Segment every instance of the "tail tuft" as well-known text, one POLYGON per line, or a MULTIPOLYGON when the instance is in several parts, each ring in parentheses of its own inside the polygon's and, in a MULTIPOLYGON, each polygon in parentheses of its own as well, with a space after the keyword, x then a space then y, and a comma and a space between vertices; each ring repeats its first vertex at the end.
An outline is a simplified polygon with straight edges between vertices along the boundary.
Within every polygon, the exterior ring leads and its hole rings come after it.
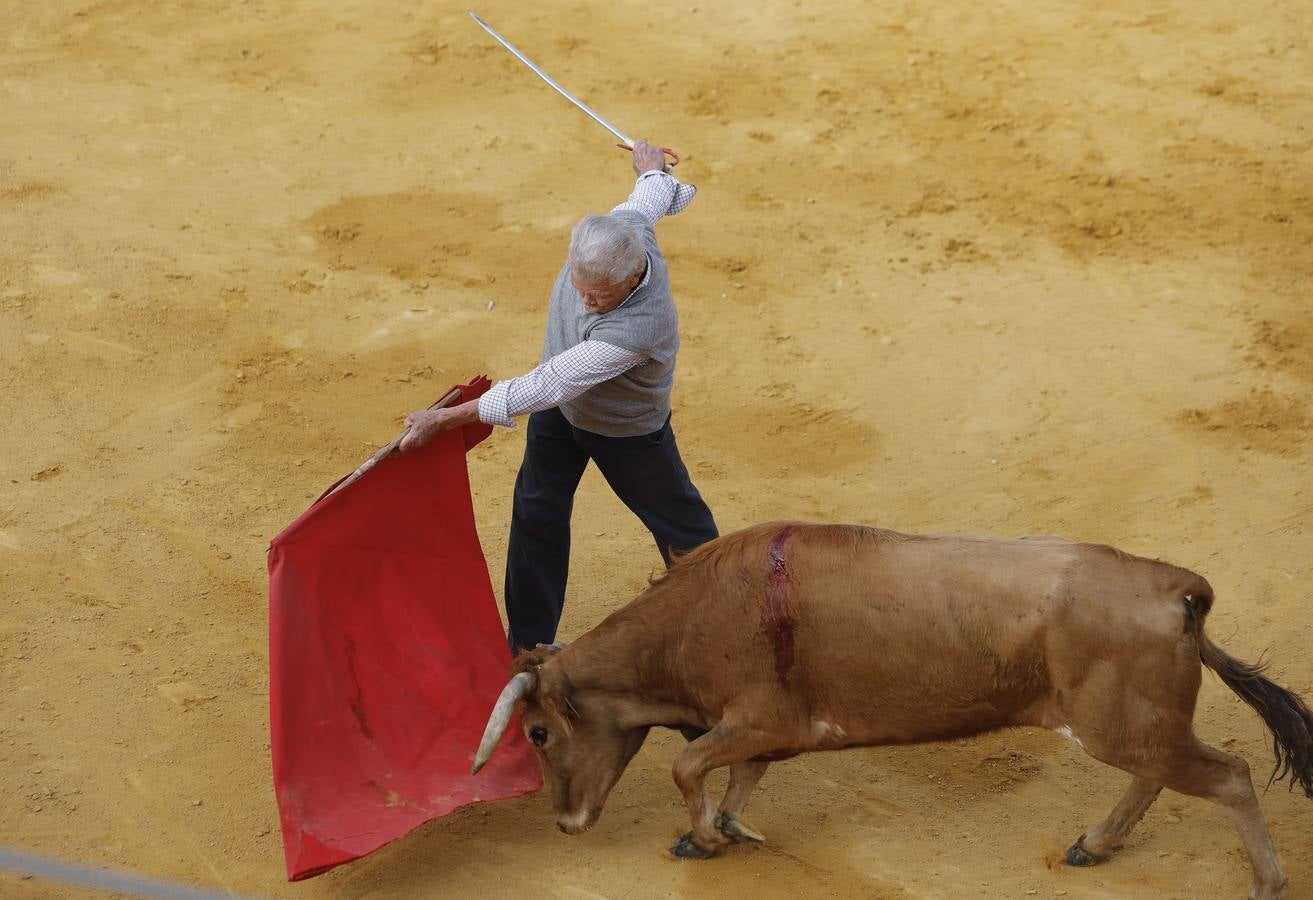
POLYGON ((1226 685, 1259 714, 1270 732, 1276 762, 1267 786, 1278 780, 1289 779, 1291 791, 1298 784, 1309 798, 1313 798, 1313 714, 1300 697, 1274 683, 1263 675, 1265 663, 1250 664, 1234 659, 1211 642, 1203 632, 1200 621, 1198 640, 1202 662, 1219 676, 1226 685))

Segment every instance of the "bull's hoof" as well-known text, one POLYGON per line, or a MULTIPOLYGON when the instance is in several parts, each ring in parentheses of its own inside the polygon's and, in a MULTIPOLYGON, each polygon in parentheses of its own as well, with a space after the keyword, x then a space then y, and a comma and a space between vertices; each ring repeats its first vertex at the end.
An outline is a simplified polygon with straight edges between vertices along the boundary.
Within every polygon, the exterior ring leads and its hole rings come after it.
POLYGON ((1087 867, 1095 865, 1104 861, 1105 857, 1096 856, 1088 852, 1082 845, 1084 834, 1068 850, 1064 859, 1067 865, 1078 867, 1087 867))
POLYGON ((737 843, 748 843, 759 844, 765 842, 765 837, 738 818, 734 813, 722 812, 716 816, 715 825, 716 829, 737 843))
POLYGON ((669 852, 675 857, 679 859, 697 860, 709 858, 713 853, 700 848, 693 842, 691 830, 680 836, 674 844, 669 848, 669 852))

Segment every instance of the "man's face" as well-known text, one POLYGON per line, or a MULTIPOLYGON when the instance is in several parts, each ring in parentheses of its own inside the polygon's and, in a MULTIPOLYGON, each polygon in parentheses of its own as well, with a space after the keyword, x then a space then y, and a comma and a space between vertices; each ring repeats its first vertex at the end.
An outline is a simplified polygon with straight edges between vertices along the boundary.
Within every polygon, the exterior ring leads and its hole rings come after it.
POLYGON ((617 308, 632 292, 641 280, 643 272, 641 270, 625 282, 613 283, 581 280, 572 266, 570 278, 572 283, 580 294, 586 311, 591 314, 603 314, 617 308))

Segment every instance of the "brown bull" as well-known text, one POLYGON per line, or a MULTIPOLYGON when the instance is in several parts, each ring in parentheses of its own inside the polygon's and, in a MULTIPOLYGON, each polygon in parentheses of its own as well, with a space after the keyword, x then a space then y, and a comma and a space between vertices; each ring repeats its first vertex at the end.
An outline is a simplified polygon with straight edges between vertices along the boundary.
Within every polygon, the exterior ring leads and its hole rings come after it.
POLYGON ((1219 649, 1203 632, 1213 595, 1207 580, 1189 571, 1106 547, 1046 537, 1014 540, 906 535, 874 528, 776 523, 729 534, 690 553, 635 600, 563 650, 557 645, 522 654, 490 720, 473 769, 483 766, 522 699, 522 728, 537 750, 561 830, 577 834, 596 823, 609 792, 654 725, 680 729, 691 741, 674 759, 673 776, 687 803, 693 827, 671 850, 683 858, 708 857, 732 842, 762 840, 738 818, 769 762, 812 751, 949 739, 1010 726, 1037 726, 1062 732, 1093 757, 1132 774, 1132 784, 1110 814, 1078 839, 1066 854, 1069 865, 1092 865, 1116 851, 1163 787, 1217 801, 1240 832, 1254 871, 1251 898, 1276 898, 1286 884, 1244 760, 1199 741, 1191 727, 1203 662, 1260 714, 1272 733, 1278 772, 1313 797, 1313 717, 1301 700, 1219 649), (709 771, 730 766, 729 790, 718 808, 703 788, 709 771))

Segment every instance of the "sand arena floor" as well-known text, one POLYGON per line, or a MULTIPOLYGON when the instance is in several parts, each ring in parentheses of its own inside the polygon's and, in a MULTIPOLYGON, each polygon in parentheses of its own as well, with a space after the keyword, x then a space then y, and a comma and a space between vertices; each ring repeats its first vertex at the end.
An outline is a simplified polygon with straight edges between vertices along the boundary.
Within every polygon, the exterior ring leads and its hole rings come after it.
MULTIPOLYGON (((1235 831, 1212 804, 1165 794, 1112 864, 1079 872, 1056 864, 1062 849, 1111 808, 1127 780, 1052 733, 1023 730, 941 745, 810 756, 773 767, 748 815, 772 842, 703 864, 675 864, 660 852, 687 823, 667 771, 678 737, 650 740, 616 790, 600 827, 580 838, 556 833, 543 796, 464 810, 366 859, 303 885, 285 885, 268 761, 265 546, 319 491, 396 433, 401 417, 469 374, 517 375, 536 362, 547 291, 574 219, 624 198, 628 159, 447 3, 81 1, 0 7, 0 553, 0 843, 250 895, 284 897, 1242 897, 1251 877, 1235 831)), ((1290 2, 833 2, 678 5, 496 0, 479 12, 623 127, 684 150, 683 176, 703 189, 693 209, 661 226, 684 321, 674 421, 686 459, 724 529, 784 517, 868 523, 909 531, 1052 533, 1105 542, 1201 570, 1219 591, 1209 633, 1243 659, 1269 650, 1278 681, 1313 698, 1313 441, 1313 51, 1313 12, 1290 2)), ((568 639, 635 595, 659 560, 643 530, 591 472, 579 493, 568 639)), ((523 430, 496 435, 470 455, 477 516, 496 584, 523 430)), ((1261 785, 1271 760, 1258 718, 1207 676, 1196 722, 1203 737, 1247 756, 1261 785)), ((1313 897, 1313 803, 1277 787, 1262 798, 1295 897, 1313 897)), ((4 897, 78 896, 76 892, 0 873, 4 897)))

